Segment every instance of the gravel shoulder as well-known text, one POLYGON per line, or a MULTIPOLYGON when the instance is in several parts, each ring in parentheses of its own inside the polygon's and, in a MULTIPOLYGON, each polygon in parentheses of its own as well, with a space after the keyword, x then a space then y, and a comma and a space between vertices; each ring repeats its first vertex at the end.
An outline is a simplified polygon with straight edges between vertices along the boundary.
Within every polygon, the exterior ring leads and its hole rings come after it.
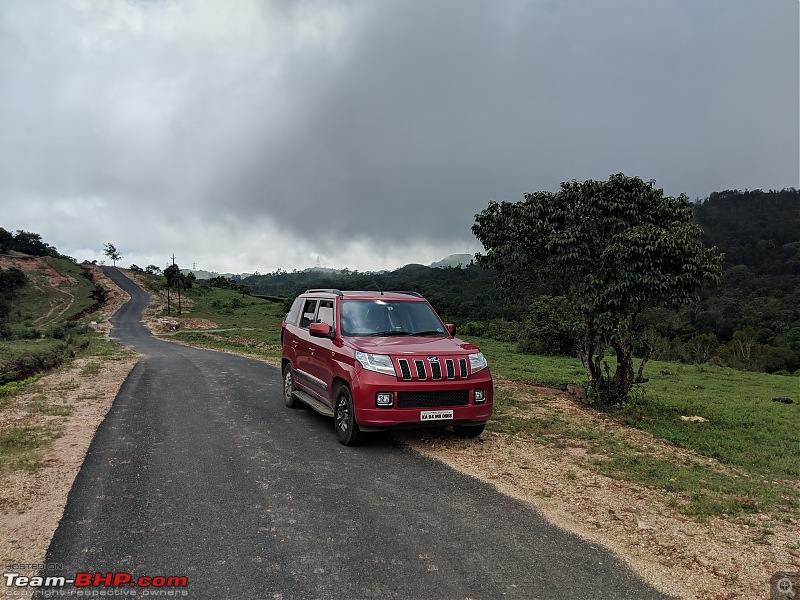
MULTIPOLYGON (((676 597, 720 600, 769 598, 769 578, 777 571, 800 571, 800 523, 790 519, 781 522, 768 515, 755 515, 749 523, 741 519, 713 518, 701 524, 680 514, 664 492, 605 477, 588 468, 596 458, 577 442, 565 449, 545 446, 527 437, 488 432, 476 440, 461 440, 445 432, 401 432, 394 436, 410 448, 490 484, 503 493, 532 505, 555 525, 607 547, 655 587, 676 597)), ((38 470, 19 471, 0 479, 0 550, 4 565, 41 564, 61 516, 68 494, 93 436, 137 359, 131 353, 125 357, 105 361, 102 369, 92 376, 85 375, 88 360, 77 359, 69 367, 41 378, 31 389, 14 397, 20 411, 36 396, 47 395, 72 408, 70 417, 61 417, 62 433, 44 453, 38 470)), ((548 388, 540 388, 501 379, 496 384, 527 400, 533 413, 554 414, 624 435, 668 455, 686 453, 643 432, 626 428, 613 420, 588 409, 567 394, 548 388)), ((126 295, 98 271, 97 277, 109 291, 111 301, 103 308, 108 318, 126 301, 126 295)), ((157 320, 145 318, 156 334, 167 333, 157 320)))

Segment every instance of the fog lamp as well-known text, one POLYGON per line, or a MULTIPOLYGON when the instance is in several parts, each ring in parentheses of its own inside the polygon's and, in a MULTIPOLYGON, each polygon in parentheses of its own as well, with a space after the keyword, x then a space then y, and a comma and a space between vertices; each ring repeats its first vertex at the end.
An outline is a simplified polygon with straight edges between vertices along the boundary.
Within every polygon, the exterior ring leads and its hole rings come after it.
POLYGON ((475 389, 474 394, 474 399, 476 404, 482 403, 486 401, 486 394, 484 389, 475 389))
POLYGON ((393 404, 394 394, 390 392, 378 392, 376 398, 376 403, 378 407, 391 407, 393 404))

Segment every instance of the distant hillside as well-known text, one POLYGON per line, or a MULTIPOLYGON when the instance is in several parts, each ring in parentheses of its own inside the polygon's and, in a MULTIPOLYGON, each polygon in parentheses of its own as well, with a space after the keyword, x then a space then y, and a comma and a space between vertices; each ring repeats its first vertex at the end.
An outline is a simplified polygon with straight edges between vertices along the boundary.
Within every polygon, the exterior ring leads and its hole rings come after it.
POLYGON ((181 272, 185 275, 192 272, 198 280, 206 280, 221 276, 227 279, 233 278, 234 279, 238 279, 251 276, 252 274, 245 273, 239 274, 226 273, 222 274, 216 272, 199 269, 190 269, 182 268, 181 272))
POLYGON ((474 260, 474 256, 471 254, 452 254, 439 261, 434 262, 430 264, 430 268, 458 267, 465 268, 474 260))
POLYGON ((695 206, 696 219, 704 231, 704 241, 710 245, 715 245, 725 252, 725 266, 742 265, 755 272, 763 274, 800 275, 800 191, 791 188, 785 190, 764 192, 760 190, 746 191, 731 190, 713 193, 703 202, 695 206))

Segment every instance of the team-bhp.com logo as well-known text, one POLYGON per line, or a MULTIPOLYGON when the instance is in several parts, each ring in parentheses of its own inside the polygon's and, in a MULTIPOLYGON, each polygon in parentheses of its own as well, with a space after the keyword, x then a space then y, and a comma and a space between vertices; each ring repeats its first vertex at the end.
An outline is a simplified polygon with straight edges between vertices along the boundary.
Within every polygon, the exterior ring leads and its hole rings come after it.
POLYGON ((186 588, 188 584, 188 578, 184 576, 165 576, 159 575, 134 577, 130 572, 109 572, 105 573, 97 572, 77 572, 73 578, 67 578, 63 576, 25 576, 18 573, 4 573, 3 577, 8 588, 62 588, 68 586, 73 586, 77 588, 99 588, 104 587, 118 588, 122 587, 151 589, 174 588, 186 588))

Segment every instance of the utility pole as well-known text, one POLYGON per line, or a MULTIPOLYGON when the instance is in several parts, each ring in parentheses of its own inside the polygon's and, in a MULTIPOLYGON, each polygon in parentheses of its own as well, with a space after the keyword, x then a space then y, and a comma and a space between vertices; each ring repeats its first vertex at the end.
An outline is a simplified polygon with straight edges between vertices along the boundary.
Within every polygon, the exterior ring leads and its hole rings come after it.
POLYGON ((169 276, 166 276, 167 282, 167 288, 168 312, 168 316, 171 315, 170 291, 170 281, 169 276))
POLYGON ((174 268, 173 271, 175 273, 178 296, 178 314, 181 315, 181 305, 180 284, 181 276, 180 271, 176 268, 175 261, 175 256, 173 252, 172 259, 172 264, 174 268))

